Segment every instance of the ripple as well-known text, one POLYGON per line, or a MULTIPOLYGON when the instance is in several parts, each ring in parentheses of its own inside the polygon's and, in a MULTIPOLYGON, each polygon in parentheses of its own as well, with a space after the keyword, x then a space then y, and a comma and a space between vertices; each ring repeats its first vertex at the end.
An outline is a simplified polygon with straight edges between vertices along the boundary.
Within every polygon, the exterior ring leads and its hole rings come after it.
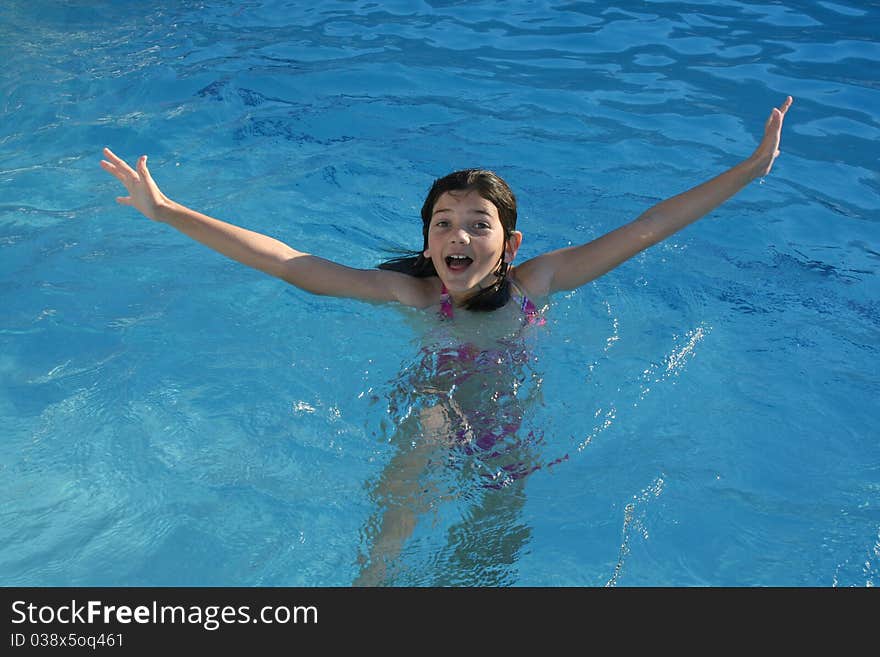
POLYGON ((880 128, 866 123, 839 116, 833 116, 796 124, 792 127, 792 131, 798 134, 817 137, 840 136, 848 136, 877 141, 880 137, 880 128))
POLYGON ((847 16, 857 17, 866 15, 869 12, 850 5, 845 5, 819 0, 817 4, 831 11, 847 16))
POLYGON ((780 55, 781 59, 797 62, 830 63, 841 63, 848 59, 861 59, 872 62, 880 62, 880 44, 870 41, 841 40, 831 43, 818 43, 812 42, 808 43, 787 41, 783 42, 774 42, 792 50, 788 53, 780 55))
POLYGON ((375 481, 416 488, 414 529, 394 560, 393 583, 414 585, 751 584, 876 584, 878 548, 872 411, 880 382, 874 369, 880 338, 878 214, 877 7, 848 0, 811 3, 651 2, 617 6, 592 2, 287 2, 57 3, 5 0, 0 35, 8 60, 0 81, 0 290, 5 295, 0 340, 3 499, 0 517, 0 568, 24 585, 168 584, 345 585, 356 576, 355 553, 382 527, 375 481), (541 362, 479 360, 421 367, 434 317, 344 300, 316 298, 231 263, 112 202, 120 188, 96 167, 100 146, 152 154, 154 174, 171 197, 353 266, 373 266, 382 242, 421 243, 418 210, 431 179, 453 168, 490 165, 510 180, 519 196, 524 258, 600 236, 651 205, 748 156, 769 108, 788 92, 796 97, 774 174, 659 248, 648 250, 590 286, 549 300, 547 332, 533 346, 541 362), (428 437, 444 444, 416 474, 393 467, 428 437))

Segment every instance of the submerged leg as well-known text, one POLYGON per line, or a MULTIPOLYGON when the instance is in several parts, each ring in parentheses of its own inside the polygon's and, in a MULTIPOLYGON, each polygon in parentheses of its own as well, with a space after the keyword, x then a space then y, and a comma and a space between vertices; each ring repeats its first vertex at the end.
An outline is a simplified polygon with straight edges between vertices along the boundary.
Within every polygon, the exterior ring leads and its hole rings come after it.
POLYGON ((449 528, 447 536, 447 545, 438 559, 441 566, 434 575, 432 585, 437 586, 508 586, 517 584, 516 564, 531 538, 533 529, 521 518, 526 499, 524 481, 519 478, 500 488, 484 488, 479 503, 467 509, 459 522, 449 528))
POLYGON ((428 485, 423 482, 423 475, 432 459, 439 451, 449 448, 437 437, 449 435, 449 422, 445 411, 439 406, 422 409, 415 427, 401 425, 393 438, 399 450, 386 466, 371 492, 371 496, 377 505, 377 510, 365 526, 364 533, 370 545, 369 554, 363 561, 359 575, 353 582, 353 586, 377 586, 389 584, 394 572, 388 572, 399 556, 407 539, 412 535, 419 517, 430 509, 436 496, 428 485))

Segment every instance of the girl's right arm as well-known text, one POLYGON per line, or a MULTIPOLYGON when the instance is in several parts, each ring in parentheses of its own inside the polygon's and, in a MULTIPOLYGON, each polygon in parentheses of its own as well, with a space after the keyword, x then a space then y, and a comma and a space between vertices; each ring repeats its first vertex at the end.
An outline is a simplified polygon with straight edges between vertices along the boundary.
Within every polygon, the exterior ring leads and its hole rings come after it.
POLYGON ((347 297, 379 302, 396 301, 405 305, 423 307, 431 303, 431 289, 426 280, 387 270, 364 270, 352 268, 296 250, 274 238, 235 226, 195 211, 173 201, 164 195, 153 180, 147 167, 145 155, 138 159, 137 171, 105 147, 104 154, 107 159, 101 162, 102 168, 118 179, 127 189, 129 196, 116 198, 118 203, 134 207, 151 220, 168 224, 197 241, 241 263, 274 276, 314 294, 347 297))

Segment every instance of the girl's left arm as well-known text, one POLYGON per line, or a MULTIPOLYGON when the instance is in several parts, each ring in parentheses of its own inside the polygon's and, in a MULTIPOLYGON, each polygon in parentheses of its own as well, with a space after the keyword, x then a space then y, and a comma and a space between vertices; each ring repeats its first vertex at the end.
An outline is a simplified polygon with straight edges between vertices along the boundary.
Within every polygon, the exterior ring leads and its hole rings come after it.
POLYGON ((532 295, 539 296, 562 290, 574 289, 602 275, 643 250, 661 241, 699 219, 733 196, 753 180, 769 173, 778 154, 783 120, 793 100, 789 95, 780 107, 773 109, 765 125, 764 136, 759 146, 749 158, 718 176, 696 187, 653 206, 633 221, 584 245, 566 248, 544 254, 517 266, 517 276, 532 295))

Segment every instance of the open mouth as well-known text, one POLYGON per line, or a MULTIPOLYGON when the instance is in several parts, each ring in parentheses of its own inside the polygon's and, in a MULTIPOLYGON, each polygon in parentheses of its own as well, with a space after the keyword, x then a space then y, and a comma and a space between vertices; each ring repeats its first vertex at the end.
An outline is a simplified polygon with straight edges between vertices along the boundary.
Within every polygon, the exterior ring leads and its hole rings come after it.
POLYGON ((452 271, 456 272, 465 270, 473 261, 470 257, 457 255, 452 255, 445 258, 446 266, 452 271))

